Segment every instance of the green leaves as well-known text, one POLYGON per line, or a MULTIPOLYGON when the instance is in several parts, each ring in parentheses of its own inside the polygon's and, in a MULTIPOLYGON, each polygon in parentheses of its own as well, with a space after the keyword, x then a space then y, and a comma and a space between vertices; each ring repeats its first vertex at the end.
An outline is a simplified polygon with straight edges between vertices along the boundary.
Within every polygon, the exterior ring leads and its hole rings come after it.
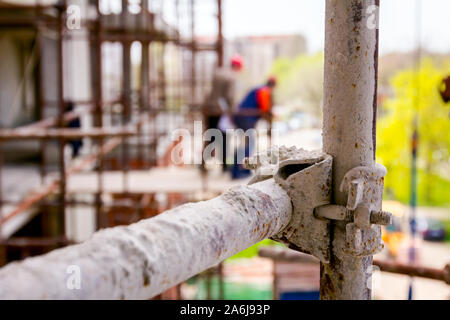
POLYGON ((300 111, 309 112, 317 116, 321 116, 321 105, 323 97, 323 64, 324 58, 323 53, 319 53, 312 55, 301 55, 293 59, 283 58, 276 60, 270 73, 276 75, 278 82, 275 94, 275 99, 276 103, 290 108, 296 111, 300 111))
POLYGON ((418 114, 419 138, 418 158, 419 178, 418 184, 419 204, 424 205, 449 205, 450 184, 449 159, 450 137, 450 123, 448 107, 443 103, 438 91, 440 82, 450 71, 450 61, 443 63, 443 66, 438 66, 429 58, 422 60, 419 70, 409 69, 398 72, 391 80, 393 95, 381 105, 380 116, 378 123, 378 144, 377 151, 378 161, 387 167, 388 173, 385 182, 385 190, 387 198, 392 198, 405 202, 409 201, 410 188, 411 138, 415 114, 418 114))

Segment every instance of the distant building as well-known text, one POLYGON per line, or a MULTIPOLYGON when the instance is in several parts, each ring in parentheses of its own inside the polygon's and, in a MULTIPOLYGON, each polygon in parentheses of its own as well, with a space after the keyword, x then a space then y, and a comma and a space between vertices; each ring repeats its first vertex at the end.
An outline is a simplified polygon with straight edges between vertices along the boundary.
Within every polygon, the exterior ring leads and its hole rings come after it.
POLYGON ((275 35, 257 36, 239 37, 226 43, 226 56, 234 54, 240 54, 244 59, 245 63, 244 82, 243 86, 254 86, 264 81, 270 71, 275 60, 282 57, 293 58, 301 54, 306 53, 307 47, 306 39, 301 35, 275 35))
MULTIPOLYGON (((248 89, 265 81, 275 60, 282 57, 293 58, 299 55, 307 53, 307 41, 301 34, 295 34, 291 35, 274 35, 252 36, 240 37, 225 40, 224 48, 225 64, 233 54, 240 54, 244 60, 244 70, 241 76, 241 82, 240 95, 243 95, 248 89)), ((197 65, 197 72, 204 75, 213 73, 214 63, 204 63, 204 59, 202 64, 197 65)), ((196 38, 198 44, 205 46, 212 45, 216 42, 216 37, 206 36, 202 36, 196 38)), ((212 57, 213 61, 216 58, 212 57)))

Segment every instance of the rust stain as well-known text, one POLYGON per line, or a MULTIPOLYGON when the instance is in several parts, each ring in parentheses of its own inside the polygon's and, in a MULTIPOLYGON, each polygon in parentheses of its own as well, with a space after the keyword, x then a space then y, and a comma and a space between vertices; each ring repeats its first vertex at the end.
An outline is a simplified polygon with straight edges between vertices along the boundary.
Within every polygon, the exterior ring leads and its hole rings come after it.
POLYGON ((351 8, 353 12, 353 21, 355 24, 360 22, 363 18, 363 4, 360 2, 356 1, 352 3, 352 8, 351 8))
POLYGON ((149 286, 150 282, 150 280, 148 274, 144 272, 143 277, 143 286, 145 287, 149 286))
POLYGON ((321 279, 320 283, 321 293, 324 293, 324 296, 331 297, 333 297, 334 296, 335 288, 331 279, 329 275, 327 274, 325 274, 321 279))

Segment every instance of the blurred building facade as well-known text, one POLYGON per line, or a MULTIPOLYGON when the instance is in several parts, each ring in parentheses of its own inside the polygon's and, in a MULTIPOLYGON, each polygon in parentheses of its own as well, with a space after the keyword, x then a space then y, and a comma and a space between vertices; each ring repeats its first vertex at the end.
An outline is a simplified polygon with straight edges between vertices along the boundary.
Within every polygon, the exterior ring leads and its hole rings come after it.
MULTIPOLYGON (((280 35, 249 36, 233 38, 224 40, 224 51, 225 61, 229 61, 232 56, 236 54, 242 56, 244 63, 244 69, 240 76, 240 87, 238 91, 239 96, 242 97, 252 87, 262 84, 269 75, 274 62, 279 58, 294 58, 307 52, 307 42, 305 37, 300 34, 284 34, 280 35)), ((199 64, 197 73, 202 75, 209 82, 210 78, 213 73, 214 63, 208 63, 206 64, 199 64)), ((197 42, 204 45, 212 45, 216 38, 209 36, 200 36, 196 38, 197 42)))
POLYGON ((275 60, 279 58, 293 58, 299 55, 306 53, 307 49, 307 41, 301 34, 285 34, 283 35, 273 35, 253 36, 239 37, 227 42, 225 51, 228 55, 237 54, 241 55, 244 59, 245 63, 245 67, 243 79, 243 84, 245 91, 250 86, 254 86, 262 83, 269 74, 275 60))
MULTIPOLYGON (((110 10, 111 0, 0 0, 0 266, 8 262, 47 252, 53 249, 86 239, 97 229, 128 224, 144 218, 153 216, 167 209, 191 200, 202 185, 183 190, 173 188, 178 185, 172 181, 164 191, 157 182, 167 181, 165 169, 169 164, 167 156, 174 144, 172 134, 175 128, 184 127, 189 130, 193 118, 202 118, 198 105, 207 82, 194 66, 203 65, 212 70, 219 60, 219 42, 217 36, 211 45, 194 44, 195 3, 188 1, 172 1, 177 14, 170 25, 164 17, 163 5, 167 0, 139 1, 117 0, 118 9, 110 10), (143 178, 150 172, 162 175, 155 178, 146 178, 145 187, 136 189, 137 184, 130 180, 143 178), (70 155, 72 140, 84 140, 79 156, 70 155), (79 128, 69 127, 72 120, 80 120, 79 128)), ((184 168, 181 174, 197 174, 196 168, 184 168)), ((187 181, 201 181, 188 176, 187 181)))

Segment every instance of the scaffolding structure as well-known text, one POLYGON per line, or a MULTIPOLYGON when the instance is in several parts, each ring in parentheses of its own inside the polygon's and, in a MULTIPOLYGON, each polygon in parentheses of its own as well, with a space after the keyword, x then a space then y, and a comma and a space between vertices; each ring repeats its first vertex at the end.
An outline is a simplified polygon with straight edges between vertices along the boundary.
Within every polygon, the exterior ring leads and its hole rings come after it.
POLYGON ((122 0, 120 11, 108 8, 108 1, 56 1, 52 3, 37 0, 33 5, 0 0, 0 32, 28 29, 35 33, 34 50, 37 59, 36 94, 36 121, 12 128, 0 128, 0 266, 16 259, 43 253, 76 242, 67 233, 67 214, 72 206, 95 208, 96 229, 129 224, 146 217, 150 217, 192 199, 180 192, 168 192, 163 205, 158 202, 156 192, 148 193, 130 191, 129 171, 145 171, 167 165, 164 155, 170 148, 170 130, 181 124, 192 123, 194 119, 201 119, 201 101, 209 86, 210 68, 223 65, 222 0, 209 0, 216 12, 209 13, 217 23, 217 38, 211 43, 199 43, 196 38, 195 14, 200 4, 193 0, 170 0, 134 1, 122 0), (38 161, 34 164, 39 168, 40 186, 20 200, 9 200, 1 188, 8 145, 27 140, 39 143, 38 161), (75 41, 87 41, 89 52, 88 60, 90 99, 80 101, 68 98, 65 90, 73 84, 67 81, 67 61, 78 52, 71 47, 75 41), (40 236, 21 236, 19 232, 7 237, 1 231, 6 224, 31 209, 42 215, 40 236), (96 173, 97 186, 90 200, 73 197, 68 190, 68 178, 75 174, 87 171, 96 173), (120 82, 115 84, 105 72, 105 56, 112 52, 118 53, 120 64, 120 82), (105 171, 120 173, 122 189, 118 192, 107 194, 109 201, 105 201, 105 171), (53 63, 55 74, 47 75, 42 53, 47 45, 46 37, 53 39, 56 47, 53 63), (88 144, 87 151, 71 160, 67 156, 68 145, 81 141, 88 144), (50 83, 45 79, 55 77, 56 89, 55 99, 49 99, 45 93, 50 83), (84 116, 90 119, 93 125, 88 128, 70 125, 84 116), (47 158, 57 141, 57 159, 54 164, 47 158), (78 24, 82 27, 71 31, 70 23, 78 24), (131 63, 137 52, 139 63, 131 63))

